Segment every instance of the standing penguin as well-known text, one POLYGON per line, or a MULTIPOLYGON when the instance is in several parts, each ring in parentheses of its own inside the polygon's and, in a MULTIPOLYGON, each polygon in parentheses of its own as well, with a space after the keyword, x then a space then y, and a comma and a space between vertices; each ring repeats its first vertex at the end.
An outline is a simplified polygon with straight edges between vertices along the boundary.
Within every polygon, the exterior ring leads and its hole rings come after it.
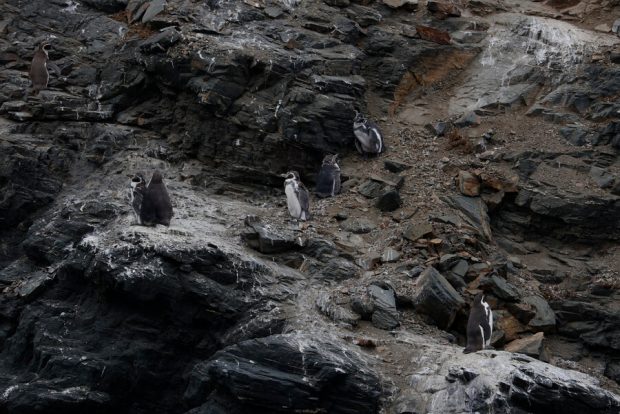
POLYGON ((294 218, 304 221, 308 220, 310 218, 309 209, 309 193, 308 191, 300 180, 298 172, 294 171, 291 171, 281 176, 286 178, 284 186, 287 200, 287 204, 290 215, 294 218))
POLYGON ((144 177, 142 173, 137 173, 131 180, 130 184, 131 186, 129 191, 131 204, 136 217, 136 221, 139 225, 141 222, 140 217, 142 201, 146 190, 146 183, 144 177))
POLYGON ((365 157, 369 154, 379 154, 383 152, 384 146, 383 137, 376 123, 370 121, 358 112, 356 114, 353 124, 353 131, 356 139, 355 144, 358 151, 365 157))
POLYGON ((40 90, 47 88, 49 77, 48 68, 47 66, 49 58, 48 52, 51 48, 50 44, 46 42, 43 42, 36 51, 33 57, 29 74, 32 84, 34 95, 38 94, 40 90))
POLYGON ((169 226, 173 213, 173 209, 161 172, 156 170, 153 174, 151 179, 145 189, 140 209, 140 218, 141 224, 149 226, 159 224, 169 226))
POLYGON ((338 154, 333 155, 328 155, 324 157, 320 171, 317 179, 317 183, 315 193, 320 198, 332 197, 340 193, 341 183, 340 168, 338 164, 338 154))
POLYGON ((469 316, 467 327, 467 345, 463 353, 469 353, 484 349, 490 346, 493 326, 493 316, 492 311, 488 303, 484 301, 484 297, 482 293, 480 293, 475 296, 469 316))

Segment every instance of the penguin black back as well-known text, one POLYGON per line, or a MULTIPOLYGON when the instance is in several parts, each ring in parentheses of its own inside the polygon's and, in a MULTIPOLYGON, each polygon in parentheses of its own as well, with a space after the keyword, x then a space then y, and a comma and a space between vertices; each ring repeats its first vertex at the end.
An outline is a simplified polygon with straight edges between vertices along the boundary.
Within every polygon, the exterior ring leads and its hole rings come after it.
POLYGON ((29 74, 32 83, 32 87, 35 95, 41 90, 47 88, 49 76, 47 65, 48 59, 49 59, 48 52, 51 47, 48 43, 44 42, 37 49, 33 57, 29 74))
POLYGON ((487 302, 484 301, 484 297, 482 293, 478 293, 474 299, 468 320, 467 329, 467 345, 463 353, 470 353, 485 349, 485 347, 490 346, 493 324, 493 317, 491 309, 487 302))
POLYGON ((145 190, 140 211, 140 219, 143 225, 151 225, 160 224, 169 226, 173 213, 173 209, 161 172, 156 170, 153 175, 145 190))
POLYGON ((316 188, 315 192, 318 198, 322 198, 334 196, 340 193, 341 187, 341 181, 340 168, 337 162, 338 160, 338 154, 334 155, 328 155, 324 157, 322 165, 317 180, 316 188))

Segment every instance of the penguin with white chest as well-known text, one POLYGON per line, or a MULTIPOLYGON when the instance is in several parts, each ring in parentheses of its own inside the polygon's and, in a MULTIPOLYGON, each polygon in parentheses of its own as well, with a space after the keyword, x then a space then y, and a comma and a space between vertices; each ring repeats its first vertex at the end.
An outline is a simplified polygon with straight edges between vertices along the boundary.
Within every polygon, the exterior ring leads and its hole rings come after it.
POLYGON ((338 164, 338 154, 333 155, 328 155, 324 157, 317 181, 315 193, 317 197, 321 198, 332 197, 340 193, 341 187, 341 183, 340 168, 338 164))
POLYGON ((467 345, 463 353, 469 353, 478 351, 490 347, 493 327, 493 313, 488 303, 484 299, 484 295, 480 293, 475 296, 469 316, 467 327, 467 345))
POLYGON ((290 215, 295 219, 305 221, 310 218, 309 209, 309 193, 308 191, 300 180, 298 172, 294 171, 291 171, 281 176, 285 178, 284 188, 287 200, 287 204, 290 215))
POLYGON ((140 214, 141 210, 141 207, 145 191, 146 191, 146 182, 142 173, 136 173, 136 175, 131 179, 130 184, 129 194, 130 198, 130 202, 135 214, 137 224, 141 224, 140 214))
POLYGON ((369 155, 376 155, 382 153, 384 150, 384 143, 383 136, 377 124, 367 119, 361 113, 357 112, 356 113, 353 124, 353 130, 355 137, 355 145, 357 150, 365 157, 369 155))

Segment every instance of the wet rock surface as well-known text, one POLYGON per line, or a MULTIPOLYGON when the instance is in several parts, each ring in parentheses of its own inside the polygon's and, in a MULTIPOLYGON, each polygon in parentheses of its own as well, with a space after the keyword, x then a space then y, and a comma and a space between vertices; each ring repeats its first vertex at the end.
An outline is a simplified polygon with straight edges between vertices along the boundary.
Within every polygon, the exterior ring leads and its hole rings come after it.
POLYGON ((15 413, 222 413, 271 412, 412 413, 510 412, 615 413, 619 410, 620 289, 619 272, 620 202, 618 46, 614 3, 579 5, 522 1, 498 2, 336 1, 134 1, 112 0, 7 2, 0 3, 0 408, 0 412, 15 413), (312 221, 290 221, 279 175, 293 168, 311 190, 325 154, 340 153, 343 193, 327 199, 311 198, 312 221), (162 169, 175 212, 170 228, 137 226, 127 196, 130 176, 162 169), (496 315, 493 346, 507 350, 462 355, 469 303, 481 291, 496 315), (389 151, 365 160, 354 151, 352 125, 356 110, 378 121, 389 151), (34 50, 44 39, 51 42, 50 60, 57 66, 45 91, 29 95, 28 71, 34 50))

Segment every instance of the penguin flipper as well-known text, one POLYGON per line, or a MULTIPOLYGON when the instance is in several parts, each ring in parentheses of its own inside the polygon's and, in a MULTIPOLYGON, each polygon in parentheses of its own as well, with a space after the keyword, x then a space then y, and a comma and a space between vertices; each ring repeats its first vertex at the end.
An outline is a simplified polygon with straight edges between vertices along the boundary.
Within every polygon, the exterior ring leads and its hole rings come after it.
POLYGON ((359 138, 358 140, 356 136, 355 141, 355 146, 358 152, 362 155, 364 155, 364 152, 360 142, 359 143, 359 138))
POLYGON ((307 189, 300 183, 297 193, 298 198, 301 209, 301 217, 302 215, 303 217, 305 213, 305 218, 306 220, 310 218, 309 209, 309 193, 307 189))

